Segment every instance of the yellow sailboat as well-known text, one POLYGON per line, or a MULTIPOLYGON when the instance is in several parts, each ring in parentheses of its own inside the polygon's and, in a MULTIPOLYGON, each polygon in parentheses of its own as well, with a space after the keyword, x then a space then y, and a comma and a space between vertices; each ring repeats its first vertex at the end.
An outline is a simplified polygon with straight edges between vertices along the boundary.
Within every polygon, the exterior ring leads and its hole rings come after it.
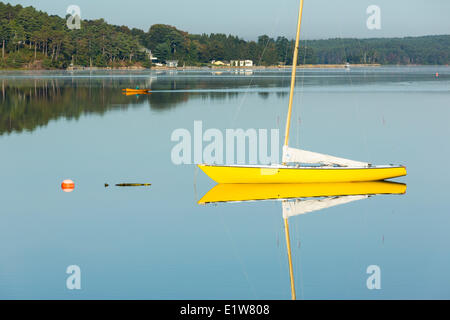
POLYGON ((370 196, 380 194, 404 194, 406 191, 406 184, 384 181, 374 181, 370 182, 323 183, 289 184, 218 184, 205 194, 197 203, 200 204, 249 201, 276 200, 281 200, 287 250, 289 270, 291 294, 292 299, 296 300, 296 294, 290 240, 288 219, 294 216, 305 214, 348 203, 368 198, 370 196))
POLYGON ((375 166, 369 163, 351 160, 304 150, 292 148, 288 146, 289 136, 296 71, 303 6, 303 0, 300 0, 296 38, 294 50, 290 89, 289 102, 286 125, 285 138, 283 149, 282 164, 268 166, 252 165, 228 165, 198 164, 199 168, 205 172, 209 177, 219 183, 250 183, 254 184, 265 183, 299 183, 332 182, 347 182, 374 181, 388 179, 407 175, 406 167, 401 165, 391 165, 375 166))

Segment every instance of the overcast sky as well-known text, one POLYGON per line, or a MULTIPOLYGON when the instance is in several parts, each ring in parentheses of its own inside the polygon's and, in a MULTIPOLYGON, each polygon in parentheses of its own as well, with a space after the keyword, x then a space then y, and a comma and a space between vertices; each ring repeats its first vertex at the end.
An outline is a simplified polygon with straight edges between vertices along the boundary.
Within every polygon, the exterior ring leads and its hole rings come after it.
MULTIPOLYGON (((173 25, 182 30, 192 33, 221 33, 237 35, 248 40, 263 34, 274 36, 282 35, 293 39, 295 32, 299 0, 230 0, 226 1, 210 0, 129 0, 125 1, 111 0, 33 0, 10 1, 0 0, 12 4, 31 5, 40 10, 65 17, 67 7, 73 3, 81 8, 82 19, 104 18, 109 23, 140 28, 146 31, 153 24, 160 23, 173 25)), ((305 0, 303 15, 302 39, 319 39, 337 37, 356 37, 360 38, 428 35, 437 34, 450 34, 450 0, 314 0, 305 0), (366 12, 368 5, 378 5, 381 10, 381 30, 369 30, 366 25, 366 21, 369 16, 366 12)))

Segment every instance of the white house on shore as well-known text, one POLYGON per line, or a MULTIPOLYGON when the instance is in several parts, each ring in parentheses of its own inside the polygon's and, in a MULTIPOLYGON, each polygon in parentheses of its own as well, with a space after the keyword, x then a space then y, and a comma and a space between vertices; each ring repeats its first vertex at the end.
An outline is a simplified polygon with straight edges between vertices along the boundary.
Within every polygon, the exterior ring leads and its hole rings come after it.
POLYGON ((230 62, 230 66, 235 67, 252 67, 253 65, 253 61, 251 60, 231 60, 230 62))
POLYGON ((157 57, 153 55, 151 50, 144 47, 143 47, 140 49, 141 51, 146 53, 149 59, 152 63, 155 63, 158 59, 157 57))
POLYGON ((169 67, 175 68, 178 67, 178 60, 167 60, 166 62, 166 66, 169 67))

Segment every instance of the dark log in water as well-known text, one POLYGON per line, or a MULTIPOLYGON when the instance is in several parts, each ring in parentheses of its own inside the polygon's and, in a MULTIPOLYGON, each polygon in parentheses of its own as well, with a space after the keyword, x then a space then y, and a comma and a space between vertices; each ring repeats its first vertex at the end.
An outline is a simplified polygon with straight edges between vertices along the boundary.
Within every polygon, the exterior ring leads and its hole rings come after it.
MULTIPOLYGON (((115 184, 115 186, 124 187, 128 187, 145 186, 151 186, 151 184, 149 183, 118 183, 120 184, 115 184)), ((105 187, 109 187, 109 184, 105 183, 105 187)))
POLYGON ((116 186, 122 187, 126 187, 143 186, 149 186, 152 184, 148 183, 143 183, 145 184, 137 183, 119 183, 121 184, 116 184, 116 186))

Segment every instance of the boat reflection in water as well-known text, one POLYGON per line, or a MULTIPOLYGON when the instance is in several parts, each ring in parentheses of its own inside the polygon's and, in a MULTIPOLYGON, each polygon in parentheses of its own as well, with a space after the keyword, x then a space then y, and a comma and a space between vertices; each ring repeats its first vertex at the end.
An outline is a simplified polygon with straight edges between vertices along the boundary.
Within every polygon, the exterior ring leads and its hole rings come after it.
POLYGON ((292 262, 290 241, 288 220, 290 217, 316 211, 351 202, 364 199, 374 195, 385 194, 402 194, 406 193, 406 184, 386 181, 375 181, 371 182, 320 183, 288 184, 219 184, 214 187, 198 201, 198 204, 219 203, 250 201, 279 200, 282 205, 282 214, 284 222, 290 277, 291 290, 292 300, 296 299, 292 262))
POLYGON ((128 92, 124 92, 121 94, 128 96, 134 96, 145 95, 149 95, 152 93, 150 92, 146 92, 136 93, 128 92))

